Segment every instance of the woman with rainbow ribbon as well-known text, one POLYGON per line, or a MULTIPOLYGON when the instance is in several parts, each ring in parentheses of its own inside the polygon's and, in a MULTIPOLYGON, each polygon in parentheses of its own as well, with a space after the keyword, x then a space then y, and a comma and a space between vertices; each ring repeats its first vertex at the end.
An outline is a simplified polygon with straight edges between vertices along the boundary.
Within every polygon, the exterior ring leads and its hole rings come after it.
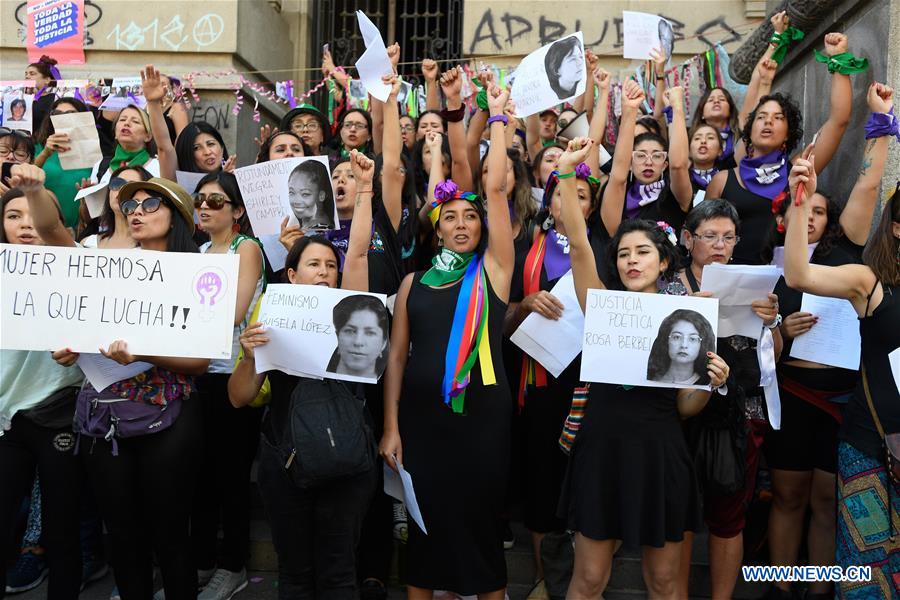
POLYGON ((390 354, 385 379, 385 423, 379 452, 394 470, 402 466, 411 475, 427 533, 410 525, 407 557, 407 592, 411 600, 431 598, 434 589, 450 589, 462 594, 477 594, 482 599, 503 599, 506 586, 506 568, 502 540, 501 513, 506 492, 510 449, 511 395, 501 364, 502 329, 514 266, 513 237, 504 187, 506 155, 504 110, 510 93, 492 85, 489 91, 491 147, 488 160, 487 215, 480 197, 460 190, 452 181, 439 182, 440 170, 432 170, 430 185, 431 217, 441 248, 428 271, 411 274, 402 281, 395 307, 390 354))

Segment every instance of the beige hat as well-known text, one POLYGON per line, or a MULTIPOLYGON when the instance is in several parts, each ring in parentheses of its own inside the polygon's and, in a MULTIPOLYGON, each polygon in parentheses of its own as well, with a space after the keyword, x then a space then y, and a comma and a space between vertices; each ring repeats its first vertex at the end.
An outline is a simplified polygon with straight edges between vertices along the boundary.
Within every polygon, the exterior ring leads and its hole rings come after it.
POLYGON ((120 189, 118 199, 120 206, 123 202, 132 198, 135 192, 142 190, 160 194, 171 202, 176 207, 179 214, 184 220, 192 233, 195 227, 193 216, 193 202, 189 193, 179 184, 164 178, 154 177, 147 181, 129 182, 120 189))

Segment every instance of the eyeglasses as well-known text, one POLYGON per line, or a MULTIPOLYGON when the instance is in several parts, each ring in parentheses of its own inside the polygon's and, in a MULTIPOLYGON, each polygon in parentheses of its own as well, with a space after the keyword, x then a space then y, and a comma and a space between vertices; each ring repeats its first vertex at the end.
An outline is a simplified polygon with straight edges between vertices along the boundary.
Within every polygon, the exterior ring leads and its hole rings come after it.
POLYGON ((404 133, 407 133, 415 131, 415 127, 411 125, 405 125, 400 127, 400 131, 404 133))
POLYGON ((319 123, 313 121, 305 124, 299 123, 292 125, 292 130, 299 133, 314 132, 319 131, 320 127, 319 123))
POLYGON ((24 150, 18 150, 11 146, 0 145, 0 157, 4 157, 12 153, 15 159, 19 161, 26 161, 30 158, 30 154, 24 150))
POLYGON ((125 185, 129 182, 123 178, 119 177, 114 177, 109 180, 108 184, 108 188, 113 191, 117 191, 121 189, 125 185))
POLYGON ((139 207, 146 214, 155 213, 159 208, 165 199, 158 197, 151 196, 139 201, 138 200, 130 199, 120 204, 120 208, 123 214, 127 216, 132 215, 139 207))
POLYGON ((651 153, 648 153, 644 151, 633 151, 632 155, 635 162, 645 162, 648 158, 655 164, 662 164, 667 159, 667 152, 663 151, 655 151, 651 153))
POLYGON ((702 337, 696 334, 691 334, 686 337, 682 334, 677 332, 673 332, 668 336, 668 340, 673 343, 678 344, 683 343, 685 339, 691 344, 698 344, 702 341, 702 337))
POLYGON ((194 206, 198 211, 205 202, 207 207, 212 210, 219 210, 223 208, 225 204, 233 204, 226 195, 214 192, 209 194, 199 193, 195 193, 193 196, 194 206))
POLYGON ((368 130, 368 125, 364 123, 350 122, 345 122, 343 125, 343 129, 352 130, 368 130))
POLYGON ((705 244, 712 245, 721 240, 726 246, 732 246, 740 241, 740 237, 735 235, 727 234, 723 236, 708 233, 704 234, 699 234, 695 232, 693 234, 695 238, 702 240, 705 244))

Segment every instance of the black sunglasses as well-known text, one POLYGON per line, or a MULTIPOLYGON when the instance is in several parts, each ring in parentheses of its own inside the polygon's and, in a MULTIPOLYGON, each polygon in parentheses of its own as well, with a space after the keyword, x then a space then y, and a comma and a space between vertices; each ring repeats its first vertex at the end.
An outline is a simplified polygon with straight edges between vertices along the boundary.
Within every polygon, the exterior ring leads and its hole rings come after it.
POLYGON ((130 199, 125 201, 120 204, 120 208, 123 214, 127 216, 132 215, 139 207, 146 214, 154 213, 158 210, 164 199, 160 197, 151 196, 139 201, 138 200, 130 199))
POLYGON ((113 191, 117 191, 129 182, 123 178, 119 177, 112 177, 108 183, 108 188, 113 191))
POLYGON ((224 207, 225 204, 230 204, 232 203, 226 195, 214 192, 209 194, 199 193, 195 193, 193 196, 194 208, 199 210, 205 202, 207 207, 212 210, 219 210, 224 207))

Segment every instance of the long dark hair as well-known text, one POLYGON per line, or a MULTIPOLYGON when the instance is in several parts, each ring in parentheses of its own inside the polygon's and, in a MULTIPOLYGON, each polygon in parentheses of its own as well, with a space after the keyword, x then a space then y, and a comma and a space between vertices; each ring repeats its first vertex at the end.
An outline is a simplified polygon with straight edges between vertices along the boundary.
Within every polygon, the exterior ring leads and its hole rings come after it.
POLYGON ((256 163, 268 162, 270 160, 269 155, 274 139, 279 136, 284 135, 288 135, 294 137, 302 147, 304 157, 312 156, 313 155, 312 151, 303 141, 299 136, 291 131, 278 131, 271 134, 260 146, 256 159, 256 163))
MULTIPOLYGON (((110 199, 109 197, 110 191, 107 185, 104 198, 104 204, 99 218, 96 222, 96 227, 87 226, 81 234, 80 240, 92 234, 97 233, 100 240, 111 237, 115 232, 115 214, 110 205, 110 199)), ((126 166, 117 169, 111 173, 110 179, 117 176, 124 171, 131 170, 136 172, 139 176, 141 181, 147 181, 154 176, 142 166, 126 166)))
POLYGON ((617 264, 618 248, 623 237, 627 234, 634 232, 643 232, 654 245, 659 253, 660 261, 667 261, 666 269, 661 272, 661 277, 668 280, 678 268, 679 254, 676 248, 668 238, 665 232, 653 221, 641 219, 629 219, 622 222, 609 243, 606 254, 607 265, 611 288, 624 290, 625 287, 618 272, 617 264))
POLYGON ((687 309, 677 309, 665 318, 660 325, 657 335, 650 349, 647 367, 647 380, 659 381, 667 372, 671 364, 671 360, 668 349, 669 337, 673 328, 678 321, 685 321, 694 326, 701 338, 700 346, 697 356, 694 360, 694 372, 700 376, 694 384, 701 385, 709 384, 710 379, 706 368, 707 352, 715 351, 715 337, 710 324, 703 315, 695 311, 687 309))
POLYGON ((56 132, 55 131, 51 118, 52 113, 62 104, 68 104, 76 108, 76 112, 89 112, 88 108, 82 101, 72 97, 62 97, 55 100, 51 105, 42 123, 34 136, 34 140, 36 144, 45 145, 48 137, 56 132))
POLYGON ((706 123, 703 117, 703 112, 706 102, 713 91, 718 90, 723 93, 729 108, 729 117, 728 122, 733 136, 740 132, 739 119, 738 121, 739 112, 738 108, 730 92, 725 87, 711 87, 700 98, 693 116, 691 128, 695 128, 700 125, 706 123))
POLYGON ((752 148, 751 135, 753 125, 758 111, 767 102, 774 101, 779 104, 787 120, 788 131, 785 143, 785 152, 789 156, 798 145, 803 136, 803 120, 799 105, 790 97, 777 92, 760 98, 756 106, 747 118, 741 136, 748 151, 748 157, 752 148))
POLYGON ((900 241, 894 236, 893 229, 894 223, 900 223, 900 182, 898 182, 897 187, 885 206, 879 223, 866 245, 862 256, 864 264, 871 268, 876 277, 884 284, 891 286, 900 285, 900 241))
POLYGON ((229 157, 228 151, 220 132, 210 124, 204 121, 189 123, 178 136, 175 144, 175 148, 179 170, 193 173, 204 172, 197 165, 193 153, 193 146, 196 139, 200 134, 207 134, 213 137, 222 147, 223 160, 227 160, 229 157))
POLYGON ((239 232, 244 235, 254 237, 251 224, 249 220, 244 202, 235 175, 220 169, 209 173, 202 178, 197 184, 196 191, 198 191, 205 185, 209 183, 216 183, 221 187, 231 202, 233 207, 239 207, 244 209, 242 216, 237 219, 237 223, 240 228, 239 232))
MULTIPOLYGON (((24 192, 18 188, 11 188, 0 197, 0 220, 3 219, 6 207, 11 201, 25 196, 24 192)), ((6 237, 5 227, 0 224, 0 243, 9 243, 6 237)), ((61 222, 65 220, 58 202, 54 199, 54 203, 61 222)))
POLYGON ((193 231, 181 215, 179 211, 168 197, 162 196, 165 202, 171 211, 171 227, 167 236, 166 252, 178 252, 199 253, 199 249, 193 238, 193 231))
MULTIPOLYGON (((38 61, 30 64, 28 66, 33 67, 43 76, 51 80, 47 87, 55 87, 57 81, 57 77, 54 73, 55 68, 58 63, 56 59, 43 54, 38 61)), ((56 74, 59 73, 57 69, 56 74)))

